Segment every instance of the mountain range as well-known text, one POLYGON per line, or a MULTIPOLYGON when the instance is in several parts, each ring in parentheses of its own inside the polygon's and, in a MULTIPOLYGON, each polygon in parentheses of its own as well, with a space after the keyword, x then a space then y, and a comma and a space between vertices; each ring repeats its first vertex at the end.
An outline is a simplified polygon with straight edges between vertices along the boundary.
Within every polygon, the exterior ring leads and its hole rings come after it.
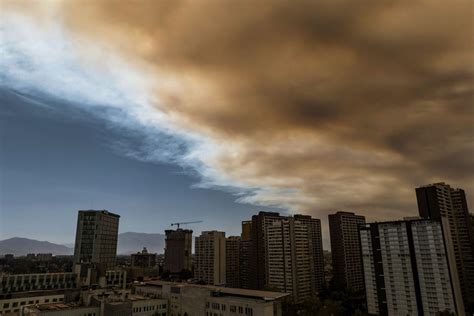
MULTIPOLYGON (((23 256, 29 253, 51 253, 54 255, 72 255, 74 251, 74 244, 57 244, 46 241, 42 241, 19 237, 15 237, 0 241, 0 255, 11 254, 18 256, 23 256)), ((117 253, 123 255, 127 255, 141 251, 145 246, 150 253, 164 253, 165 236, 163 234, 153 233, 147 233, 127 232, 118 234, 118 246, 117 253)))

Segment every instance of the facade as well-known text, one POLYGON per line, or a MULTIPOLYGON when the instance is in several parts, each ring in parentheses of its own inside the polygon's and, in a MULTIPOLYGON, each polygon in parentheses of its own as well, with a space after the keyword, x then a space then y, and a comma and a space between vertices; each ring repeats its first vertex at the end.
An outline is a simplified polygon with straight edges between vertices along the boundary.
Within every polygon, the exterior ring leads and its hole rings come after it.
POLYGON ((312 288, 312 277, 311 270, 312 266, 310 240, 310 232, 306 224, 291 218, 275 221, 266 227, 267 257, 267 278, 268 286, 279 290, 286 293, 290 293, 294 301, 300 302, 311 297, 313 293, 312 288))
POLYGON ((361 292, 364 288, 364 279, 360 245, 359 234, 359 226, 365 223, 365 217, 351 212, 335 212, 337 213, 328 215, 330 232, 331 250, 334 280, 337 286, 345 288, 349 288, 361 292))
POLYGON ((243 315, 252 316, 282 316, 282 310, 281 306, 282 300, 289 294, 274 292, 240 289, 203 285, 157 281, 149 281, 135 287, 135 292, 140 295, 168 299, 169 303, 169 316, 185 316, 199 315, 212 316, 216 315, 225 316, 243 315))
POLYGON ((165 230, 166 237, 165 241, 165 245, 164 271, 168 271, 172 273, 178 273, 183 270, 187 270, 191 271, 192 265, 191 257, 192 253, 192 230, 181 229, 179 228, 176 230, 165 230))
POLYGON ((240 288, 240 249, 241 237, 237 236, 231 236, 226 239, 226 247, 225 251, 226 255, 226 286, 234 288, 240 288))
POLYGON ((29 305, 36 304, 59 303, 64 302, 65 298, 65 290, 56 290, 54 291, 34 291, 18 293, 9 294, 8 296, 0 296, 0 315, 5 316, 15 316, 20 315, 22 308, 29 305))
POLYGON ((266 227, 276 220, 281 220, 284 218, 278 214, 280 213, 272 212, 259 212, 258 214, 252 216, 251 233, 251 250, 249 256, 249 274, 248 278, 249 282, 249 288, 254 289, 262 289, 266 288, 268 284, 267 279, 267 267, 266 234, 266 227))
POLYGON ((474 236, 470 226, 470 217, 464 190, 452 188, 447 184, 443 183, 437 183, 417 188, 416 191, 419 213, 421 217, 434 219, 437 220, 441 217, 445 217, 449 223, 449 227, 452 238, 452 245, 454 249, 464 303, 467 312, 474 313, 474 236))
MULTIPOLYGON (((93 266, 97 269, 105 271, 114 267, 116 258, 119 221, 120 216, 104 210, 97 211, 95 210, 88 210, 84 211, 79 211, 77 225, 74 258, 75 265, 88 266, 93 266)), ((86 269, 81 269, 81 273, 86 273, 86 269)))
POLYGON ((249 248, 248 254, 241 250, 241 257, 248 258, 248 264, 241 264, 240 276, 241 286, 245 288, 258 289, 275 288, 286 289, 292 294, 294 298, 316 294, 322 287, 324 283, 324 258, 322 250, 321 220, 302 215, 291 217, 280 216, 277 212, 260 212, 252 217, 252 222, 243 222, 243 237, 250 229, 250 238, 248 242, 242 238, 241 249, 249 248), (287 280, 278 279, 277 274, 282 272, 277 272, 276 266, 279 257, 289 261, 284 263, 284 269, 287 280), (293 235, 297 232, 305 235, 305 240, 301 241, 293 235), (306 293, 307 283, 306 273, 308 273, 310 279, 309 283, 310 293, 306 293), (291 286, 288 277, 292 279, 293 284, 298 284, 297 287, 291 286), (285 249, 285 244, 290 245, 294 250, 285 249), (297 274, 291 276, 286 273, 290 270, 297 274), (285 234, 278 236, 275 230, 279 230, 285 234), (268 235, 271 231, 273 239, 270 241, 268 235), (290 253, 297 254, 296 257, 290 253))
POLYGON ((76 277, 76 273, 67 272, 65 273, 45 273, 23 274, 0 274, 0 300, 3 294, 4 295, 21 292, 40 291, 73 289, 77 288, 76 277))
POLYGON ((107 294, 105 298, 93 297, 86 302, 37 304, 23 307, 20 315, 23 316, 87 316, 123 316, 127 315, 136 316, 168 316, 168 301, 164 299, 151 298, 125 293, 126 297, 107 294))
POLYGON ((52 302, 63 302, 65 297, 65 292, 77 289, 76 274, 72 273, 37 273, 33 274, 0 274, 0 315, 19 315, 22 307, 33 304, 40 304, 52 302))
POLYGON ((324 268, 324 258, 322 240, 321 222, 320 219, 313 218, 307 215, 294 215, 294 219, 307 226, 309 236, 310 258, 312 283, 312 293, 316 293, 320 291, 323 287, 325 283, 324 268))
POLYGON ((132 267, 151 268, 155 266, 156 266, 156 254, 148 253, 147 249, 144 247, 142 251, 131 255, 131 265, 132 267))
POLYGON ((462 302, 462 297, 457 276, 454 252, 450 245, 445 243, 445 234, 449 234, 446 223, 430 220, 419 219, 400 221, 365 224, 360 229, 363 265, 368 312, 375 315, 434 315, 439 312, 446 311, 460 315, 464 315, 464 308, 462 302))
POLYGON ((250 289, 252 284, 252 278, 250 274, 251 268, 250 266, 251 262, 252 249, 251 230, 252 221, 242 221, 242 228, 241 239, 239 245, 239 287, 241 288, 250 289))
POLYGON ((222 285, 226 283, 226 243, 225 232, 211 231, 203 231, 200 236, 195 238, 195 270, 194 276, 198 281, 202 281, 207 284, 216 285, 222 285))

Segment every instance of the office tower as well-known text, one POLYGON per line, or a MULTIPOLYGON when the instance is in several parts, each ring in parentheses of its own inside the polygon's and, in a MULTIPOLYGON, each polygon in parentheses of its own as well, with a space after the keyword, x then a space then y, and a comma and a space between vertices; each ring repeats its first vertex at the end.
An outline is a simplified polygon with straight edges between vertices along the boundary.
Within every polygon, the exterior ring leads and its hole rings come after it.
POLYGON ((451 188, 448 184, 442 183, 437 183, 417 188, 416 193, 420 217, 438 219, 441 217, 445 217, 449 223, 449 227, 452 238, 452 242, 456 258, 457 269, 459 274, 459 279, 463 296, 464 304, 467 311, 474 314, 474 236, 470 227, 470 217, 464 190, 451 188))
MULTIPOLYGON (((79 210, 78 216, 74 256, 74 261, 76 265, 87 266, 94 266, 96 270, 101 270, 102 272, 115 266, 117 247, 119 220, 120 216, 104 210, 79 210)), ((82 274, 87 272, 81 269, 82 274)))
POLYGON ((240 247, 241 237, 237 236, 231 236, 226 239, 226 287, 239 288, 240 286, 240 247))
POLYGON ((365 217, 351 212, 335 212, 337 213, 328 215, 329 221, 331 247, 334 279, 337 286, 349 288, 357 291, 364 289, 364 283, 360 245, 359 234, 359 225, 365 224, 365 217))
POLYGON ((457 276, 454 251, 445 240, 450 238, 446 223, 434 220, 418 219, 400 221, 365 224, 360 229, 360 233, 367 304, 369 314, 386 315, 433 315, 441 311, 448 311, 460 315, 464 315, 461 293, 457 276))
POLYGON ((164 271, 168 271, 172 273, 178 273, 184 270, 191 271, 192 240, 192 230, 187 230, 178 228, 177 230, 166 230, 165 248, 164 271))
POLYGON ((309 238, 310 246, 311 275, 312 279, 312 292, 315 293, 319 292, 322 289, 325 282, 324 275, 324 258, 322 242, 321 221, 310 216, 306 215, 294 215, 294 219, 306 225, 308 229, 309 238))
POLYGON ((155 266, 156 264, 156 254, 152 253, 148 253, 148 252, 146 247, 144 247, 142 251, 131 255, 131 265, 132 267, 151 268, 155 266))
POLYGON ((211 231, 203 231, 200 236, 195 238, 195 278, 199 281, 203 281, 207 284, 214 285, 222 285, 226 283, 226 243, 225 232, 211 231))
POLYGON ((251 249, 249 261, 249 284, 249 288, 254 289, 264 289, 268 286, 267 279, 267 263, 266 256, 267 258, 266 243, 266 227, 276 220, 281 220, 285 218, 274 212, 259 212, 258 214, 252 216, 251 232, 250 236, 251 240, 251 249))
POLYGON ((293 301, 300 302, 311 297, 313 293, 312 286, 312 267, 311 254, 312 252, 310 242, 311 239, 308 225, 292 218, 274 221, 266 227, 267 268, 267 279, 268 287, 277 289, 282 292, 291 293, 293 301))
POLYGON ((253 279, 250 274, 251 268, 250 266, 251 262, 252 249, 251 230, 252 221, 242 221, 242 230, 240 243, 239 256, 239 287, 246 289, 250 289, 252 285, 251 279, 253 279))

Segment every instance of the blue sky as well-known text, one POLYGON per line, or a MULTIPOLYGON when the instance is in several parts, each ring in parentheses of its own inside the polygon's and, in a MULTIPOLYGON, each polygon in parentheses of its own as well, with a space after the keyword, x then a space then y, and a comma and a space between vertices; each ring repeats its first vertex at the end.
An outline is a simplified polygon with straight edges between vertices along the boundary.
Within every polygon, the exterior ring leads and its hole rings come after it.
POLYGON ((247 219, 257 211, 258 207, 246 204, 235 203, 235 196, 225 192, 191 187, 200 180, 176 165, 145 162, 121 155, 113 148, 117 140, 128 144, 140 142, 139 135, 134 135, 130 131, 108 128, 104 121, 85 111, 62 104, 59 100, 47 96, 23 95, 3 87, 0 91, 1 153, 0 239, 19 236, 62 243, 74 241, 77 209, 106 209, 121 214, 120 231, 163 232, 171 222, 179 221, 200 220, 205 222, 189 226, 196 231, 211 229, 223 230, 230 234, 240 234, 240 221, 247 219))

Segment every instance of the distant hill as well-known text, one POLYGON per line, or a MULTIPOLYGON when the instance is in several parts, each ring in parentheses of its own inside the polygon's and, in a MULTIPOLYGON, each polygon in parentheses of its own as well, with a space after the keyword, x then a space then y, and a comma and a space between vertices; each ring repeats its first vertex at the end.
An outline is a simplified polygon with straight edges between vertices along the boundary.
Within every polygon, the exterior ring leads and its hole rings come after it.
POLYGON ((145 246, 149 253, 164 253, 165 238, 165 234, 151 233, 145 233, 127 232, 119 234, 118 241, 118 254, 128 254, 135 253, 142 250, 145 246))
MULTIPOLYGON (((74 252, 74 244, 72 243, 62 245, 52 243, 45 241, 41 241, 18 237, 12 238, 0 241, 0 255, 13 254, 16 256, 23 256, 29 253, 51 253, 54 255, 72 255, 74 252)), ((163 253, 164 251, 165 235, 156 233, 145 233, 128 232, 119 234, 118 239, 118 246, 117 253, 121 255, 135 253, 146 247, 150 253, 163 253)))
POLYGON ((9 254, 13 254, 16 256, 21 256, 25 255, 29 253, 51 253, 54 255, 73 255, 73 249, 62 245, 52 243, 45 241, 41 241, 17 237, 12 238, 0 241, 0 255, 9 254))

